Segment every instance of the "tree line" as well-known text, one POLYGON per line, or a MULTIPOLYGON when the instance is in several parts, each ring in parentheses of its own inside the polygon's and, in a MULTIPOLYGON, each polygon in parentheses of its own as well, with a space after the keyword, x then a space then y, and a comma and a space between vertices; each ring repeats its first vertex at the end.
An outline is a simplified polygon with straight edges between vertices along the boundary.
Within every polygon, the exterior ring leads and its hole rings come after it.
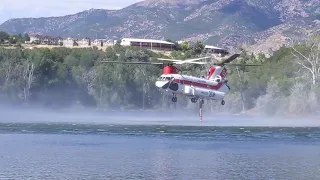
MULTIPOLYGON (((190 109, 196 111, 199 104, 194 104, 184 97, 178 97, 178 103, 171 103, 171 94, 163 94, 153 85, 162 72, 161 67, 150 65, 130 65, 101 63, 102 60, 115 61, 154 61, 159 57, 169 58, 161 54, 157 54, 149 50, 131 47, 123 47, 118 44, 103 51, 96 48, 71 48, 59 47, 50 49, 46 48, 25 49, 21 47, 13 49, 0 48, 0 98, 2 102, 14 104, 32 104, 55 108, 66 108, 78 105, 103 109, 158 109, 172 107, 190 109)), ((302 114, 316 112, 319 106, 317 102, 320 96, 319 84, 320 62, 320 36, 312 36, 309 40, 290 47, 282 47, 271 56, 267 57, 261 54, 256 56, 241 49, 241 56, 234 63, 262 64, 258 67, 228 67, 228 74, 229 83, 231 90, 230 94, 226 96, 226 106, 221 106, 220 102, 216 101, 207 102, 204 107, 206 111, 212 111, 232 113, 239 113, 251 110, 269 115, 292 113, 302 114)), ((205 55, 203 43, 198 42, 191 48, 188 44, 177 45, 171 55, 175 58, 185 59, 205 55)), ((201 65, 187 65, 179 67, 182 73, 197 76, 206 75, 208 67, 201 65)))
POLYGON ((3 44, 15 45, 19 45, 20 43, 20 45, 25 43, 25 41, 29 41, 30 39, 29 35, 26 32, 23 37, 21 34, 16 34, 10 35, 6 32, 2 31, 0 31, 0 45, 3 44))

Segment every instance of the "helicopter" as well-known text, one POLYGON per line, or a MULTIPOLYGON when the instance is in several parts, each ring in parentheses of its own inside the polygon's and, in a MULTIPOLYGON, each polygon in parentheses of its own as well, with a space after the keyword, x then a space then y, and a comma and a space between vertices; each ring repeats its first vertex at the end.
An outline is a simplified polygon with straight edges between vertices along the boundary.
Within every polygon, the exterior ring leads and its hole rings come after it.
POLYGON ((162 74, 160 75, 154 85, 161 91, 169 93, 172 93, 172 102, 175 103, 178 101, 177 95, 186 96, 190 99, 193 104, 199 102, 199 108, 200 120, 202 120, 202 107, 204 103, 204 100, 216 100, 221 101, 221 105, 225 105, 225 96, 230 92, 231 88, 228 84, 227 76, 228 72, 225 66, 259 66, 261 65, 249 64, 229 64, 241 55, 236 53, 226 58, 214 63, 210 62, 197 62, 201 60, 212 59, 220 59, 212 55, 204 57, 183 60, 175 59, 171 59, 157 58, 157 60, 167 62, 133 62, 111 61, 100 61, 106 63, 133 64, 157 65, 158 66, 160 65, 162 69, 162 74), (181 74, 176 66, 185 64, 192 64, 205 65, 209 63, 210 67, 207 71, 207 74, 200 77, 193 76, 181 74))

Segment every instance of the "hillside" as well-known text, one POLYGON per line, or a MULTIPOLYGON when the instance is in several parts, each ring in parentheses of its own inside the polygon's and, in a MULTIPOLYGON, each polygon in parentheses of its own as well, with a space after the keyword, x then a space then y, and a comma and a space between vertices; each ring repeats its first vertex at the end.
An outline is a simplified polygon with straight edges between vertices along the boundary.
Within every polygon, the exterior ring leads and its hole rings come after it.
POLYGON ((10 33, 24 33, 26 32, 66 37, 71 36, 118 39, 124 37, 149 38, 181 40, 195 41, 200 40, 205 41, 206 44, 212 44, 222 46, 226 48, 232 48, 244 43, 256 51, 262 51, 266 52, 271 47, 276 47, 289 42, 289 38, 295 39, 304 37, 309 34, 319 31, 320 27, 320 0, 274 0, 266 1, 244 0, 147 0, 127 7, 120 10, 91 9, 86 11, 71 15, 61 17, 39 18, 31 18, 11 19, 0 25, 0 30, 4 30, 10 33))

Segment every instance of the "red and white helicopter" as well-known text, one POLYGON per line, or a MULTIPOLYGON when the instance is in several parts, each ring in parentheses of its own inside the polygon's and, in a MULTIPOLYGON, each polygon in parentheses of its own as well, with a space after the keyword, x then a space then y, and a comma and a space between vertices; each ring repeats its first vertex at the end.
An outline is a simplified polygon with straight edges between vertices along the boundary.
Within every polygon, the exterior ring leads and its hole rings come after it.
POLYGON ((198 77, 180 74, 178 68, 174 65, 193 64, 198 64, 203 65, 212 63, 210 62, 196 62, 200 60, 211 59, 219 59, 213 56, 191 59, 183 60, 169 59, 157 58, 161 61, 166 61, 170 63, 152 62, 133 62, 111 61, 101 61, 108 63, 135 64, 140 64, 163 65, 163 73, 154 84, 162 91, 172 93, 172 102, 177 102, 177 95, 181 95, 189 97, 194 104, 199 100, 200 112, 200 117, 202 121, 202 105, 204 104, 204 100, 220 100, 222 105, 226 104, 225 103, 224 98, 229 93, 231 88, 228 84, 227 75, 227 70, 225 65, 238 66, 259 66, 261 65, 239 64, 228 64, 240 56, 240 54, 235 54, 223 60, 220 59, 220 62, 213 63, 208 70, 207 76, 198 77))
MULTIPOLYGON (((224 105, 225 103, 224 98, 231 88, 227 84, 227 70, 220 62, 219 66, 217 63, 209 68, 207 76, 197 77, 185 75, 180 74, 175 66, 171 65, 165 66, 163 69, 163 73, 160 77, 154 84, 159 88, 173 93, 172 102, 177 102, 176 94, 184 95, 190 97, 192 103, 196 103, 200 98, 200 104, 203 104, 204 99, 209 100, 221 100, 221 104, 224 105)), ((211 57, 203 57, 205 58, 200 58, 184 60, 158 59, 158 60, 171 61, 175 64, 184 64, 188 63, 193 64, 208 64, 205 62, 195 62, 198 60, 206 59, 211 57)), ((240 54, 235 54, 226 60, 231 61, 237 58, 240 54)))

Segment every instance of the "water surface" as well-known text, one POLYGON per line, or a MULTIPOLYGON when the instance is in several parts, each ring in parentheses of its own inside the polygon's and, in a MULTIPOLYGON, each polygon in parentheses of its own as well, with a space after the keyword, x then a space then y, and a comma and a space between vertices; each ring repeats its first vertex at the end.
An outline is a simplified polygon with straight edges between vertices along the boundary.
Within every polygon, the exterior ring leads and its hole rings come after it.
POLYGON ((314 128, 302 127, 298 128, 278 127, 233 127, 197 126, 147 125, 91 124, 59 123, 1 123, 0 128, 0 179, 191 179, 294 179, 320 179, 320 128, 314 128))

